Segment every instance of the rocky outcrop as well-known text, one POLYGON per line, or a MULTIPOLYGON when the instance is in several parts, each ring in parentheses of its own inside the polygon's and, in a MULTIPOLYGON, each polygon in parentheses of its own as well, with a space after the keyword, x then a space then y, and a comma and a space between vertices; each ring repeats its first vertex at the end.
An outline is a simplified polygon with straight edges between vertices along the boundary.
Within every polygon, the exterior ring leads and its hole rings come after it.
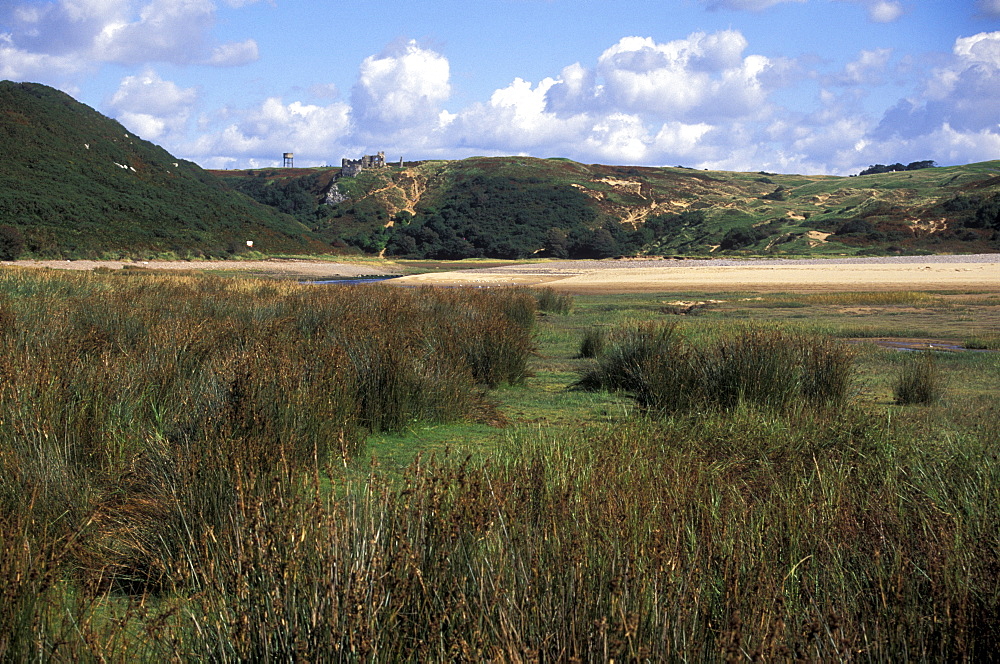
POLYGON ((325 195, 323 203, 329 206, 334 206, 349 200, 347 196, 340 192, 336 182, 332 182, 325 195))

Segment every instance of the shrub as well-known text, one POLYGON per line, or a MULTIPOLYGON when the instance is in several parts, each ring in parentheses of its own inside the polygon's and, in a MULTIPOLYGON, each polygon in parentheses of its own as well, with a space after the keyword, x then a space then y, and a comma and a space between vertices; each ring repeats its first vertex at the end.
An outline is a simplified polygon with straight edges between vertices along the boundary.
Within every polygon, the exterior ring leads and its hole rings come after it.
POLYGON ((730 229, 723 237, 720 241, 720 248, 724 250, 734 250, 743 248, 755 244, 767 236, 755 227, 749 226, 747 227, 738 227, 730 229))
POLYGON ((25 241, 19 229, 13 226, 7 225, 0 225, 0 260, 9 261, 17 260, 23 252, 25 248, 25 241))

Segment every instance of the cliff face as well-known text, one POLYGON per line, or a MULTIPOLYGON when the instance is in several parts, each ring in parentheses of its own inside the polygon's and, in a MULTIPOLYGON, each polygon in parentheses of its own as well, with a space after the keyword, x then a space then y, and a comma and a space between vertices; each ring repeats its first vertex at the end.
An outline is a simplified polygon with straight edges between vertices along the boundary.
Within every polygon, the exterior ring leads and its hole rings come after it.
POLYGON ((97 257, 105 255, 146 255, 167 252, 183 255, 223 255, 246 249, 246 240, 265 251, 315 251, 325 249, 299 222, 227 189, 215 176, 132 134, 121 125, 53 88, 37 84, 0 82, 0 146, 5 158, 0 164, 0 225, 15 227, 24 238, 24 250, 41 257, 97 257))

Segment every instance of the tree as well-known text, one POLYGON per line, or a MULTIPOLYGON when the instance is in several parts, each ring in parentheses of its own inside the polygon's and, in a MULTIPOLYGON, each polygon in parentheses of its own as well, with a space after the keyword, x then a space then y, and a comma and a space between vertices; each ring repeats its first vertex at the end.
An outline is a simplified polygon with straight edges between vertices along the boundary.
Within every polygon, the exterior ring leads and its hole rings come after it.
POLYGON ((738 228, 731 228, 725 235, 720 242, 720 249, 727 250, 739 249, 754 244, 762 239, 765 235, 754 227, 738 228))
POLYGON ((15 260, 23 253, 25 245, 24 239, 19 229, 9 225, 0 225, 0 260, 10 261, 15 260))
POLYGON ((546 255, 564 259, 569 257, 569 240, 566 232, 560 228, 552 227, 546 233, 544 248, 546 255))
POLYGON ((876 164, 860 172, 859 175, 865 175, 878 174, 892 172, 909 171, 935 167, 937 162, 931 160, 925 160, 921 161, 916 161, 904 166, 902 163, 895 163, 890 165, 876 164))
POLYGON ((593 258, 606 258, 615 256, 620 253, 619 247, 615 239, 607 229, 602 227, 593 231, 583 249, 584 257, 593 258))
POLYGON ((835 232, 836 235, 842 235, 866 233, 874 232, 875 228, 871 223, 863 219, 852 219, 842 224, 835 232))

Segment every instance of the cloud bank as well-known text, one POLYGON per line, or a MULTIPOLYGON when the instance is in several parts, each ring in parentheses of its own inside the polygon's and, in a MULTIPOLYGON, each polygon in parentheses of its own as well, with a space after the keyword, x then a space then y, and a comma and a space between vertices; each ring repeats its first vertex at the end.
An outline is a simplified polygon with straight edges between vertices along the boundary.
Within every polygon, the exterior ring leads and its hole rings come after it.
MULTIPOLYGON (((71 75, 107 63, 130 65, 155 63, 190 64, 208 64, 216 66, 232 66, 255 61, 258 56, 257 43, 250 38, 241 42, 214 44, 209 35, 216 22, 217 4, 212 0, 56 0, 46 2, 20 3, 16 0, 11 6, 0 11, 12 29, 0 35, 0 76, 23 80, 71 75)), ((230 7, 252 4, 257 0, 229 0, 230 7)))
MULTIPOLYGON (((254 39, 218 40, 213 36, 219 10, 236 11, 258 0, 17 0, 0 11, 7 32, 0 32, 0 76, 17 80, 72 81, 110 64, 131 69, 102 107, 138 134, 161 143, 172 152, 211 167, 273 166, 282 152, 294 151, 298 165, 337 164, 340 158, 384 150, 390 158, 457 158, 479 154, 522 154, 566 157, 586 162, 794 172, 853 173, 872 163, 932 159, 945 164, 997 158, 1000 144, 1000 31, 962 35, 922 73, 890 48, 864 49, 839 69, 820 71, 817 59, 766 57, 739 30, 699 31, 665 42, 642 34, 620 37, 591 62, 570 62, 536 81, 517 76, 481 100, 455 105, 450 61, 441 51, 403 38, 359 60, 353 85, 343 97, 333 83, 319 80, 303 91, 265 95, 236 107, 208 108, 202 89, 170 82, 160 73, 168 67, 238 67, 260 59, 260 49, 254 39), (908 69, 909 89, 900 92, 898 73, 908 69), (866 100, 877 94, 884 101, 866 106, 866 100)), ((856 5, 873 23, 893 22, 905 15, 908 4, 901 0, 835 0, 856 5)), ((819 0, 699 0, 707 9, 763 12, 819 0)), ((976 9, 981 16, 1000 16, 999 0, 977 0, 976 9)))
POLYGON ((946 164, 991 159, 1000 154, 1000 126, 994 109, 1000 108, 1000 31, 957 38, 949 60, 920 81, 912 96, 901 99, 878 117, 859 112, 855 101, 857 88, 883 85, 894 54, 888 49, 864 50, 840 71, 822 79, 816 110, 806 113, 784 109, 773 99, 791 80, 780 71, 790 65, 756 54, 738 30, 710 33, 696 32, 681 40, 658 42, 649 37, 627 36, 607 48, 590 67, 576 62, 537 82, 516 78, 485 101, 450 110, 449 63, 444 56, 413 41, 396 44, 362 61, 350 99, 325 106, 293 105, 269 98, 262 107, 234 112, 239 120, 194 145, 196 159, 213 163, 265 163, 297 140, 331 156, 313 158, 332 163, 341 156, 384 149, 392 156, 456 158, 476 154, 524 154, 567 157, 586 162, 797 172, 851 173, 877 162, 932 159, 946 164))

